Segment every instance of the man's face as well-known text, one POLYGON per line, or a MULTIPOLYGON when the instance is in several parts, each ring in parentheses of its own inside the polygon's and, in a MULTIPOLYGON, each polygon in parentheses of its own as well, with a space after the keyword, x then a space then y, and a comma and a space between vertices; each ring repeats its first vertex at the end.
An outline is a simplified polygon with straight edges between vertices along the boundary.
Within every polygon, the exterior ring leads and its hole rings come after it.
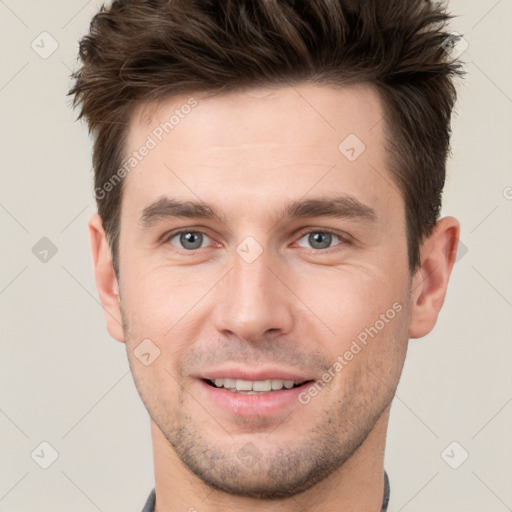
POLYGON ((120 222, 120 292, 127 351, 136 386, 151 417, 184 465, 209 485, 234 494, 268 497, 287 496, 308 488, 336 470, 354 453, 388 409, 399 379, 407 349, 411 308, 404 204, 387 166, 383 112, 378 95, 368 87, 336 88, 307 85, 269 90, 255 90, 207 98, 196 94, 197 106, 181 110, 189 97, 174 98, 150 110, 139 110, 130 125, 127 155, 144 145, 156 126, 170 119, 177 109, 186 113, 168 134, 149 152, 125 179, 120 222), (215 215, 175 216, 165 200, 210 206, 215 215), (136 349, 144 339, 150 354, 160 354, 149 366, 139 360, 136 349), (288 390, 289 380, 301 385, 288 390))

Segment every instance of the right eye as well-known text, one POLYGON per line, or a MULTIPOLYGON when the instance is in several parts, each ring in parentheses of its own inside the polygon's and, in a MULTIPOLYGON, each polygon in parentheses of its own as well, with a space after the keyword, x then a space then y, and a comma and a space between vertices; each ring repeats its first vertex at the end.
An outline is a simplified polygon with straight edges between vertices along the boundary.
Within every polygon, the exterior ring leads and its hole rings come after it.
POLYGON ((171 244, 176 245, 181 249, 188 251, 191 251, 202 248, 208 245, 202 245, 207 240, 211 240, 207 235, 201 232, 197 231, 186 230, 182 230, 171 234, 166 238, 166 242, 170 242, 171 244), (176 238, 177 242, 173 242, 176 238))

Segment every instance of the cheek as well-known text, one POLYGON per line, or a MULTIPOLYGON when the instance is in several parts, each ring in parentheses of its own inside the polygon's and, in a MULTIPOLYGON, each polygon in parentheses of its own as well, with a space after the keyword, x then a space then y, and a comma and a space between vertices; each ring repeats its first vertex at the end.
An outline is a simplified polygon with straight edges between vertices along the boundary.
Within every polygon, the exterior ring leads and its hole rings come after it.
MULTIPOLYGON (((309 273, 307 278, 296 279, 297 287, 297 294, 301 299, 309 312, 308 317, 317 325, 326 331, 327 335, 340 349, 366 329, 372 326, 378 321, 381 315, 392 308, 394 303, 402 299, 398 289, 399 278, 392 278, 385 272, 376 268, 347 266, 346 268, 326 268, 323 272, 309 273)), ((392 309, 389 316, 394 315, 392 309)))
POLYGON ((177 405, 181 398, 181 388, 179 384, 179 379, 175 372, 169 365, 164 352, 148 366, 144 365, 133 353, 129 357, 131 371, 136 388, 145 406, 149 412, 152 418, 161 418, 163 414, 168 417, 177 409, 177 405))
POLYGON ((189 270, 187 279, 183 279, 183 272, 179 272, 175 269, 158 267, 150 269, 133 266, 126 269, 126 280, 122 285, 123 297, 126 307, 135 323, 139 321, 144 323, 153 330, 164 323, 168 324, 168 328, 172 326, 173 319, 183 314, 182 310, 186 308, 194 297, 200 297, 199 293, 205 286, 204 282, 197 282, 194 278, 194 272, 189 270))
POLYGON ((130 332, 125 338, 133 351, 144 339, 149 339, 159 348, 160 356, 155 362, 155 371, 165 371, 165 368, 159 369, 160 364, 165 364, 172 375, 164 375, 168 382, 166 386, 174 382, 172 377, 177 378, 178 364, 186 351, 190 348, 191 340, 200 339, 208 311, 205 299, 201 300, 215 282, 214 275, 199 272, 193 268, 156 267, 150 271, 137 271, 132 273, 125 289, 122 302, 123 310, 130 332))

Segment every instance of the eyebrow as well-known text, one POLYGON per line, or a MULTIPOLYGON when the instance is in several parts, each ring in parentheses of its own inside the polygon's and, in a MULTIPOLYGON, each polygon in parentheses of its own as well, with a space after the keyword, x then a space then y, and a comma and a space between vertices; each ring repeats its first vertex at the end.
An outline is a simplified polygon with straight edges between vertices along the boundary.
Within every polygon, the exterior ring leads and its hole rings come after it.
MULTIPOLYGON (((375 210, 371 207, 362 203, 354 197, 347 195, 331 198, 321 198, 293 201, 284 207, 281 213, 281 218, 302 218, 323 217, 346 218, 374 222, 378 221, 375 210)), ((163 197, 144 209, 140 218, 141 225, 145 228, 149 228, 161 219, 176 218, 219 219, 225 224, 225 219, 217 212, 213 206, 203 202, 183 201, 168 197, 163 197)))

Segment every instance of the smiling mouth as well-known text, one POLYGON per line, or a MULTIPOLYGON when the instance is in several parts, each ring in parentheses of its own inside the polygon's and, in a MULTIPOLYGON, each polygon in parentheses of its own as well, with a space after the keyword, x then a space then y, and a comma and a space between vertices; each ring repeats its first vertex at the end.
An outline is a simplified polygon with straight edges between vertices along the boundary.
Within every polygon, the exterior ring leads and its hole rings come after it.
POLYGON ((239 379, 223 378, 218 378, 214 380, 203 379, 207 384, 215 388, 222 389, 235 393, 252 394, 261 394, 292 389, 302 386, 313 381, 298 381, 275 379, 270 379, 258 381, 251 381, 239 379))

